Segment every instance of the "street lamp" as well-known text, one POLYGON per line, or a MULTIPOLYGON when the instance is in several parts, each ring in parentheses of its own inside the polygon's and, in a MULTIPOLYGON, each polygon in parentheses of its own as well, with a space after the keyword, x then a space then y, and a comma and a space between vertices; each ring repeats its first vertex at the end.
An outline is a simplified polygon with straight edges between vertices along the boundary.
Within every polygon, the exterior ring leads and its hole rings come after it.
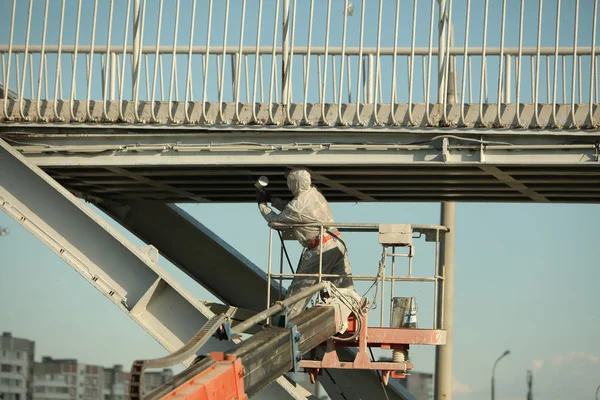
POLYGON ((506 350, 495 362, 492 370, 491 387, 491 400, 495 400, 495 388, 494 386, 495 382, 494 378, 495 374, 495 370, 496 366, 501 359, 506 356, 510 354, 510 350, 506 350))
POLYGON ((0 236, 3 236, 8 234, 9 232, 10 231, 6 228, 2 228, 0 225, 0 236))
POLYGON ((600 399, 598 397, 598 395, 600 391, 600 385, 599 385, 596 391, 595 396, 596 400, 600 399))

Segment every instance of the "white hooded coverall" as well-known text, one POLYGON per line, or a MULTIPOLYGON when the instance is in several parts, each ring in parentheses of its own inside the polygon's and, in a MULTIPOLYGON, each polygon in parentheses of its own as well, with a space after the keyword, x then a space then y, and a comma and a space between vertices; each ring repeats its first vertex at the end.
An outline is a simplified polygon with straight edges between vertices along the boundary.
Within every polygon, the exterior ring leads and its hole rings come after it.
MULTIPOLYGON (((311 183, 311 178, 309 172, 303 169, 295 169, 289 172, 286 184, 295 197, 287 204, 280 199, 272 198, 272 206, 279 209, 281 213, 277 213, 265 203, 259 203, 260 212, 268 223, 296 224, 301 223, 309 224, 334 223, 330 207, 323 195, 311 183)), ((336 287, 353 289, 353 282, 351 276, 351 269, 345 244, 337 236, 328 234, 329 230, 341 236, 332 225, 325 225, 324 230, 324 237, 330 239, 310 249, 311 243, 315 238, 319 244, 320 229, 316 227, 292 227, 296 238, 305 249, 298 267, 297 274, 318 274, 320 245, 323 249, 322 260, 322 273, 345 275, 340 278, 323 278, 332 282, 336 287)), ((287 293, 288 297, 316 284, 318 280, 316 277, 294 277, 287 293)), ((291 307, 288 317, 290 319, 302 312, 311 299, 309 298, 297 303, 291 307)))

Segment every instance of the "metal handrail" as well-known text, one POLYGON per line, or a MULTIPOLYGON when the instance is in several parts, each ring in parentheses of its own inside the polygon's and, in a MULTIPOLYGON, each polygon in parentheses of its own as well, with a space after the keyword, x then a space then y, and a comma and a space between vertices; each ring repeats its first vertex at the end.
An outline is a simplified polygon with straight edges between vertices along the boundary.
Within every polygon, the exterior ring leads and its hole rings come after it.
MULTIPOLYGON (((426 241, 435 242, 434 272, 432 276, 412 276, 412 259, 414 255, 414 245, 408 245, 409 253, 398 253, 395 246, 383 245, 383 251, 382 258, 377 275, 347 275, 356 281, 371 282, 381 286, 380 309, 380 325, 383 326, 386 307, 385 285, 389 283, 390 289, 389 299, 390 303, 389 312, 391 317, 391 300, 394 295, 394 287, 396 282, 427 282, 434 283, 434 308, 433 313, 434 329, 439 328, 438 314, 443 310, 443 298, 444 270, 441 264, 439 255, 440 243, 444 233, 450 231, 447 227, 440 225, 415 224, 410 226, 413 234, 417 234, 416 239, 424 235, 426 241), (399 257, 408 259, 408 275, 396 275, 396 261, 399 257), (386 275, 385 268, 388 258, 391 258, 391 273, 386 275), (387 252, 390 247, 392 252, 387 252)), ((362 223, 330 222, 328 223, 270 223, 267 274, 267 306, 271 306, 271 279, 278 279, 281 286, 284 280, 292 280, 297 277, 314 278, 320 283, 325 279, 346 277, 346 275, 323 273, 323 246, 318 246, 319 258, 319 265, 318 272, 313 274, 307 273, 283 273, 283 262, 284 245, 282 237, 279 272, 273 272, 273 230, 287 230, 300 227, 304 228, 311 227, 320 229, 319 237, 324 236, 325 228, 334 227, 341 232, 358 232, 371 233, 378 232, 382 224, 374 223, 362 223)))
MULTIPOLYGON (((437 25, 401 24, 398 15, 400 0, 396 0, 396 18, 382 19, 383 0, 378 3, 377 20, 365 25, 364 1, 361 6, 360 33, 351 32, 349 16, 328 0, 325 42, 312 29, 321 29, 319 12, 301 13, 294 7, 284 8, 284 16, 279 13, 281 0, 262 0, 258 5, 242 1, 242 13, 234 18, 233 10, 241 0, 228 0, 224 10, 214 11, 210 0, 207 12, 196 12, 196 7, 203 7, 200 0, 177 0, 172 21, 166 21, 161 0, 157 18, 146 12, 146 0, 129 0, 124 3, 94 1, 90 23, 82 22, 81 9, 92 0, 78 0, 77 13, 70 13, 70 7, 47 1, 43 16, 42 41, 30 33, 38 15, 31 12, 33 0, 21 10, 12 0, 9 41, 0 45, 2 84, 13 89, 18 99, 10 100, 4 92, 5 103, 0 109, 0 120, 29 119, 65 122, 85 120, 95 122, 100 118, 88 110, 85 116, 75 114, 73 102, 83 100, 103 100, 102 120, 112 122, 189 124, 249 124, 238 107, 233 118, 224 112, 229 102, 253 104, 251 123, 260 124, 363 126, 371 124, 387 126, 412 126, 415 122, 413 105, 431 102, 432 82, 431 69, 438 59, 443 59, 442 82, 451 80, 449 65, 463 72, 454 77, 458 112, 449 112, 446 99, 438 99, 445 125, 468 126, 465 117, 470 104, 479 106, 479 124, 504 126, 503 104, 534 104, 535 124, 542 128, 563 128, 568 117, 574 127, 594 127, 599 98, 598 48, 596 44, 598 0, 594 0, 592 27, 580 27, 581 7, 576 7, 571 29, 559 29, 563 19, 538 10, 536 46, 524 47, 522 41, 523 24, 537 16, 524 19, 525 0, 521 0, 519 19, 506 19, 505 13, 484 13, 483 32, 496 19, 501 23, 501 46, 489 46, 487 38, 480 47, 470 44, 471 12, 468 2, 465 26, 465 44, 452 46, 451 29, 441 31, 439 48, 430 43, 437 25), (49 38, 48 15, 57 13, 62 25, 75 25, 75 45, 68 36, 59 35, 58 40, 49 38), (186 107, 183 117, 175 115, 172 108, 179 103, 194 103, 194 93, 201 94, 202 108, 200 116, 190 114, 186 107), (141 102, 168 102, 166 115, 158 115, 151 106, 147 117, 137 114, 141 102), (402 120, 393 112, 383 119, 377 111, 384 104, 395 110, 401 105, 407 105, 408 120, 402 120), (571 45, 561 46, 557 38, 553 46, 542 46, 541 36, 557 37, 572 32, 571 45), (211 38, 211 23, 224 17, 223 40, 211 38), (520 32, 518 43, 509 43, 504 33, 511 26, 520 32), (160 35, 163 23, 175 23, 171 41, 160 35), (542 118, 538 109, 540 104, 552 104, 552 119, 542 118), (258 25, 254 37, 245 31, 252 17, 264 22, 258 25), (383 45, 380 34, 385 31, 394 32, 394 45, 383 45), (296 26, 309 26, 307 42, 295 36, 296 26), (14 31, 24 25, 26 34, 25 43, 15 43, 14 31), (37 115, 26 115, 26 100, 36 101, 37 115), (183 39, 177 34, 184 22, 189 20, 190 34, 183 39), (192 34, 194 25, 209 26, 205 36, 192 34), (59 101, 70 101, 70 116, 60 112, 59 101), (53 100, 51 112, 42 113, 39 102, 53 100), (257 116, 257 104, 268 104, 268 115, 257 116), (483 104, 495 104, 495 115, 484 115, 483 104), (415 37, 430 37, 429 46, 416 46, 415 37), (218 119, 206 109, 206 103, 217 103, 218 119), (341 44, 329 41, 335 30, 340 30, 341 44), (125 102, 134 102, 133 114, 123 112, 125 102), (410 46, 400 46, 401 37, 412 37, 410 46), (344 105, 356 106, 356 113, 343 113, 344 105), (335 117, 331 115, 326 104, 335 104, 335 117), (556 105, 568 106, 567 112, 557 112, 556 105), (290 105, 300 106, 303 112, 293 113, 290 105), (264 37, 273 36, 272 44, 264 45, 264 37), (108 21, 99 19, 103 9, 108 15, 108 21), (488 82, 495 79, 499 83, 488 88, 488 82), (108 101, 118 101, 118 107, 108 105, 108 101), (280 18, 289 23, 280 28, 280 18), (310 111, 308 103, 319 106, 310 111), (584 112, 576 110, 585 103, 584 112), (228 36, 228 25, 234 32, 228 36), (9 108, 7 101, 17 103, 9 108), (401 71, 405 63, 409 71, 401 71), (124 20, 119 15, 131 16, 124 20)), ((462 18, 461 7, 448 0, 444 19, 462 18)), ((435 14, 428 6, 418 7, 415 0, 411 8, 414 22, 422 15, 435 14)), ((494 1, 506 9, 506 0, 485 0, 485 11, 494 1)), ((432 113, 426 108, 426 121, 432 123, 432 113)), ((516 107, 517 119, 521 125, 521 109, 516 107)), ((562 7, 558 1, 556 12, 560 17, 562 7)))

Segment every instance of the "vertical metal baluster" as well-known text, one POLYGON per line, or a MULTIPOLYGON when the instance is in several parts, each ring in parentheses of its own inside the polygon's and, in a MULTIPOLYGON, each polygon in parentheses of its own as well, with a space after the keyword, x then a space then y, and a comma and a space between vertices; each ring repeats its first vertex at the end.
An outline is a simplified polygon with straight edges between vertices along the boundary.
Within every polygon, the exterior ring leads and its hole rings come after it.
POLYGON ((109 80, 109 73, 114 74, 112 67, 109 63, 108 57, 111 56, 111 40, 113 17, 113 9, 114 7, 113 0, 109 0, 109 17, 107 33, 107 61, 105 71, 105 86, 104 91, 103 106, 104 118, 108 119, 107 101, 106 97, 108 89, 106 85, 108 84, 109 80))
MULTIPOLYGON (((428 125, 432 125, 430 113, 430 103, 431 81, 431 70, 433 47, 433 29, 434 25, 435 5, 435 0, 431 0, 430 21, 429 47, 428 52, 428 61, 427 84, 427 90, 425 96, 425 104, 427 123, 428 125)), ((438 53, 438 60, 440 56, 438 53)))
POLYGON ((348 18, 347 14, 348 6, 348 0, 345 0, 344 7, 344 17, 342 31, 342 45, 340 61, 340 82, 338 100, 338 115, 339 121, 342 126, 348 125, 343 117, 342 110, 342 106, 344 74, 345 54, 346 50, 347 30, 347 22, 348 18))
POLYGON ((45 86, 44 90, 45 94, 45 99, 49 99, 49 93, 48 84, 49 86, 48 78, 49 74, 48 73, 48 69, 47 54, 45 54, 44 57, 45 58, 44 65, 44 69, 45 81, 44 79, 45 86))
POLYGON ((21 74, 19 57, 19 53, 15 53, 15 62, 16 82, 16 86, 17 98, 20 103, 20 99, 24 96, 21 93, 21 85, 19 84, 21 81, 21 74))
MULTIPOLYGON (((361 96, 361 84, 360 84, 363 73, 363 57, 364 35, 365 6, 365 0, 362 0, 361 9, 360 31, 358 63, 357 86, 356 111, 356 116, 358 124, 364 126, 368 123, 361 118, 361 102, 360 104, 361 96)), ((395 42, 394 46, 396 49, 397 43, 395 42)), ((320 62, 320 55, 319 60, 320 62)), ((319 69, 320 71, 320 64, 319 69)), ((320 82, 320 75, 319 80, 320 82)), ((394 58, 395 61, 395 55, 394 58)))
POLYGON ((309 124, 307 107, 308 103, 308 91, 310 75, 310 64, 312 45, 312 33, 313 29, 314 9, 314 0, 310 0, 309 13, 308 41, 307 44, 306 67, 304 73, 304 95, 303 114, 303 118, 302 122, 305 124, 309 124))
POLYGON ((31 100, 35 100, 34 93, 34 65, 33 54, 29 53, 29 71, 30 77, 29 75, 30 83, 30 96, 31 100))
POLYGON ((77 119, 74 110, 74 102, 76 95, 76 84, 77 66, 77 62, 79 46, 79 36, 80 28, 81 10, 82 0, 78 0, 77 17, 76 22, 75 43, 75 47, 73 56, 72 69, 71 91, 70 98, 70 114, 71 120, 76 121, 77 119))
POLYGON ((579 24, 579 0, 575 0, 575 21, 573 29, 574 29, 573 52, 573 60, 572 79, 571 102, 571 117, 574 125, 577 125, 575 121, 575 92, 577 73, 577 60, 578 62, 577 53, 578 32, 579 24))
POLYGON ((426 88, 427 90, 426 79, 425 80, 426 73, 426 61, 425 61, 427 56, 426 55, 422 55, 421 57, 422 73, 423 93, 422 91, 423 96, 423 100, 425 98, 426 88))
POLYGON ((546 95, 546 103, 550 103, 551 102, 550 97, 550 70, 550 63, 549 56, 545 55, 546 75, 546 90, 547 88, 546 95))
POLYGON ((260 62, 259 65, 260 70, 259 72, 260 76, 259 82, 260 80, 260 102, 263 103, 265 98, 264 93, 264 78, 263 57, 261 54, 260 58, 260 62))
POLYGON ((506 0, 503 0, 502 5, 502 13, 501 34, 500 55, 499 62, 498 85, 498 90, 497 97, 498 95, 497 111, 498 125, 502 126, 501 103, 508 103, 509 99, 502 99, 503 89, 504 52, 505 34, 506 10, 506 0))
POLYGON ((467 0, 466 9, 466 17, 465 38, 464 42, 463 65, 462 81, 461 98, 461 116, 460 125, 466 126, 465 115, 465 93, 466 89, 467 69, 467 65, 469 61, 468 50, 468 45, 470 25, 470 16, 471 0, 467 0))
POLYGON ((380 76, 381 56, 381 38, 382 24, 383 4, 383 0, 379 0, 379 4, 378 23, 377 36, 376 57, 377 59, 375 97, 374 107, 373 105, 374 120, 376 125, 381 125, 378 114, 378 102, 379 86, 378 84, 380 76))
POLYGON ((331 0, 327 0, 327 19, 325 29, 325 46, 323 72, 323 83, 321 89, 321 121, 326 125, 333 125, 326 119, 325 107, 326 97, 327 75, 327 65, 329 48, 330 28, 331 4, 331 0))
POLYGON ((152 87, 152 92, 150 102, 150 106, 152 122, 158 122, 155 110, 156 89, 157 77, 159 66, 160 56, 159 52, 162 23, 163 6, 164 0, 160 0, 159 5, 156 37, 154 65, 152 87))
POLYGON ((257 23, 257 32, 256 43, 255 60, 253 82, 252 109, 252 123, 259 123, 257 114, 256 109, 257 104, 256 100, 257 90, 257 79, 260 65, 260 101, 263 102, 263 95, 262 88, 263 90, 262 62, 262 58, 259 51, 260 47, 261 32, 262 24, 262 16, 263 0, 259 0, 258 16, 257 23))
MULTIPOLYGON (((178 123, 181 121, 176 120, 174 115, 172 111, 173 107, 173 93, 174 85, 177 86, 176 78, 177 74, 176 60, 177 56, 176 50, 177 46, 178 32, 179 24, 180 4, 180 0, 176 0, 175 15, 175 21, 174 30, 172 55, 171 66, 171 73, 169 87, 169 96, 168 105, 169 121, 174 123, 178 123)), ((176 97, 178 101, 178 93, 176 93, 176 97)))
POLYGON ((245 54, 247 55, 244 55, 244 60, 245 80, 245 93, 246 97, 245 98, 245 102, 250 102, 249 85, 249 72, 248 61, 249 55, 245 54))
POLYGON ((318 55, 317 58, 317 63, 318 71, 317 75, 318 87, 319 99, 319 103, 323 102, 322 101, 321 96, 321 92, 320 88, 322 87, 322 78, 321 73, 322 75, 321 55, 318 55))
POLYGON ((554 65, 554 84, 552 98, 552 114, 553 122, 554 126, 558 128, 559 126, 556 113, 557 82, 558 64, 558 58, 559 60, 558 52, 559 42, 560 22, 561 0, 557 0, 556 22, 555 35, 555 42, 554 65))
POLYGON ((271 57, 271 70, 269 88, 269 104, 268 108, 269 114, 269 120, 271 124, 276 124, 275 118, 273 114, 273 90, 277 91, 276 85, 276 81, 277 81, 275 72, 276 70, 276 54, 277 44, 278 20, 280 5, 280 1, 276 0, 276 9, 274 19, 274 28, 273 43, 271 57))
MULTIPOLYGON (((146 101, 150 99, 150 89, 149 68, 149 63, 148 54, 144 54, 145 73, 146 87, 146 91, 145 95, 146 101)), ((154 107, 151 103, 150 108, 154 107)))
POLYGON ((240 35, 240 41, 239 48, 237 56, 237 69, 235 79, 236 84, 235 87, 236 91, 234 96, 235 110, 235 118, 237 122, 241 123, 239 111, 239 106, 240 100, 239 95, 240 91, 241 75, 243 52, 243 45, 244 31, 246 8, 246 0, 242 0, 241 20, 240 35))
POLYGON ((579 55, 581 56, 578 56, 578 74, 579 94, 579 104, 581 104, 583 103, 582 98, 583 98, 582 89, 582 78, 581 80, 582 74, 582 67, 583 61, 582 63, 583 56, 579 55))
MULTIPOLYGON (((337 105, 337 79, 336 70, 337 72, 336 63, 336 59, 335 55, 332 55, 332 64, 331 62, 332 69, 331 67, 332 73, 332 84, 333 88, 332 92, 333 98, 333 103, 337 105)), ((335 123, 336 122, 332 123, 335 124, 335 123)))
POLYGON ((222 57, 221 74, 221 80, 219 88, 219 117, 222 123, 227 123, 224 113, 223 108, 223 103, 224 89, 223 87, 225 79, 226 52, 229 17, 230 0, 225 0, 225 21, 224 25, 222 57))
POLYGON ((562 58, 562 74, 561 72, 562 78, 563 89, 562 94, 562 104, 566 104, 566 91, 567 93, 566 84, 566 56, 563 55, 562 58))
POLYGON ((484 92, 486 73, 486 61, 487 39, 488 17, 489 1, 485 0, 484 16, 484 20, 483 22, 484 26, 482 48, 482 55, 481 74, 480 89, 479 108, 479 112, 480 122, 484 124, 483 110, 484 96, 484 92))
POLYGON ((538 24, 537 43, 536 68, 535 77, 535 82, 532 76, 532 83, 534 83, 534 106, 536 126, 540 127, 539 110, 539 69, 541 61, 540 51, 541 47, 541 36, 542 18, 543 4, 543 0, 539 0, 538 24))
MULTIPOLYGON (((142 55, 142 48, 144 40, 146 5, 146 0, 142 0, 141 20, 134 24, 134 47, 132 55, 132 69, 133 83, 132 87, 134 106, 134 114, 135 122, 139 122, 141 119, 139 113, 139 81, 141 73, 142 55)), ((139 10, 134 6, 134 22, 138 20, 139 10)), ((147 68, 148 64, 146 58, 146 74, 148 73, 147 68)), ((148 84, 147 75, 146 76, 147 85, 148 84)))
MULTIPOLYGON (((46 46, 46 38, 49 4, 49 0, 46 0, 45 5, 44 17, 44 21, 42 31, 42 46, 40 56, 40 68, 38 85, 37 108, 37 115, 38 119, 42 120, 43 119, 41 111, 41 97, 42 83, 45 71, 46 75, 45 80, 46 78, 45 98, 48 99, 48 81, 47 68, 45 68, 46 58, 45 50, 46 46)), ((93 51, 93 43, 92 45, 92 53, 93 51)), ((10 63, 9 66, 10 69, 10 63)))
MULTIPOLYGON (((413 5, 413 20, 412 24, 411 45, 410 63, 409 70, 409 95, 408 112, 410 125, 414 125, 414 119, 412 111, 413 98, 414 78, 414 69, 415 49, 417 14, 417 10, 418 0, 414 0, 413 5)), ((397 34, 397 26, 396 28, 395 39, 394 46, 396 46, 397 34)), ((392 85, 393 85, 394 91, 394 97, 396 94, 395 81, 392 85)), ((393 120, 396 126, 395 115, 393 120)), ((396 18, 398 21, 399 15, 397 14, 396 18)), ((395 102, 395 99, 391 100, 395 102)))
MULTIPOLYGON (((9 38, 9 42, 7 66, 5 74, 4 85, 4 107, 3 109, 4 113, 4 117, 8 120, 12 120, 12 117, 8 113, 8 89, 10 85, 10 74, 12 54, 15 25, 16 1, 17 0, 13 0, 13 3, 11 17, 11 21, 9 38)), ((39 114, 39 102, 38 100, 38 116, 39 114)), ((39 101, 39 95, 38 98, 39 101)))
POLYGON ((92 116, 90 108, 91 98, 91 90, 93 71, 93 62, 95 42, 95 37, 97 22, 97 10, 98 0, 94 0, 94 9, 92 19, 92 30, 90 46, 90 52, 89 57, 86 57, 86 60, 90 59, 87 66, 87 77, 86 112, 88 120, 92 120, 92 116))
MULTIPOLYGON (((590 125, 595 128, 594 114, 593 116, 594 109, 594 105, 593 101, 594 95, 594 76, 595 78, 597 84, 598 79, 597 74, 595 77, 594 75, 597 66, 596 63, 596 54, 595 50, 596 42, 597 18, 598 8, 598 0, 594 0, 593 22, 592 35, 592 51, 591 55, 590 76, 590 98, 589 113, 590 125)), ((598 95, 598 91, 596 89, 596 100, 598 95)))
MULTIPOLYGON (((60 19, 59 38, 57 58, 56 67, 55 82, 54 101, 54 107, 53 107, 55 119, 60 121, 64 120, 59 116, 58 107, 58 93, 59 83, 61 80, 61 71, 62 67, 61 63, 63 35, 64 27, 65 4, 65 0, 62 0, 61 14, 60 19)), ((61 101, 62 99, 62 89, 61 91, 61 101)))
POLYGON ((185 105, 184 109, 185 115, 185 123, 190 124, 192 121, 189 112, 189 97, 191 89, 190 85, 192 80, 192 53, 194 32, 195 22, 196 4, 196 0, 193 0, 192 5, 192 9, 190 25, 190 30, 189 43, 188 54, 187 77, 186 81, 185 98, 185 105))
POLYGON ((204 118, 207 123, 210 124, 214 123, 214 119, 209 119, 208 117, 206 108, 207 98, 208 76, 210 62, 210 44, 211 32, 212 20, 213 0, 209 0, 209 7, 207 17, 208 18, 207 25, 206 53, 204 56, 203 81, 203 85, 202 106, 200 119, 204 118))
MULTIPOLYGON (((23 66, 22 79, 20 87, 18 91, 19 97, 19 114, 21 119, 25 119, 24 108, 25 87, 25 83, 27 75, 27 68, 29 47, 30 37, 31 23, 33 3, 33 0, 30 0, 29 3, 27 24, 26 29, 25 48, 23 60, 23 66)), ((17 85, 18 85, 19 80, 18 78, 17 85)))
POLYGON ((289 124, 294 124, 290 111, 292 102, 293 90, 293 66, 294 46, 296 26, 297 11, 297 0, 294 0, 293 3, 292 16, 291 45, 289 49, 289 63, 285 67, 290 69, 286 74, 285 78, 287 81, 284 87, 287 89, 282 92, 288 97, 282 100, 285 105, 286 119, 289 124))
POLYGON ((447 31, 446 42, 445 53, 446 60, 444 64, 444 76, 443 83, 444 81, 443 91, 444 95, 443 96, 443 117, 445 125, 449 125, 447 108, 448 102, 448 89, 450 82, 450 64, 451 60, 450 53, 451 39, 453 34, 452 29, 452 0, 448 0, 448 15, 446 23, 447 25, 446 33, 447 31))

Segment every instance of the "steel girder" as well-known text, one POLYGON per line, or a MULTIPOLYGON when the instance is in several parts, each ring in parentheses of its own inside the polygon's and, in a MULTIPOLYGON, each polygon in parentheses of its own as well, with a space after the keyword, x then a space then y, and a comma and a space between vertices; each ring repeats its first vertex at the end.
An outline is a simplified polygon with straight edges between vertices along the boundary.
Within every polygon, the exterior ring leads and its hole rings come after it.
MULTIPOLYGON (((86 205, 37 167, 33 165, 4 141, 0 139, 0 208, 52 250, 122 311, 129 316, 171 353, 182 346, 214 315, 203 302, 195 298, 164 271, 144 249, 137 248, 86 205)), ((257 395, 257 399, 283 398, 306 399, 290 381, 282 377, 264 391, 257 395)), ((200 352, 223 351, 231 347, 230 343, 212 339, 200 352)), ((184 363, 189 366, 193 357, 184 363)))

